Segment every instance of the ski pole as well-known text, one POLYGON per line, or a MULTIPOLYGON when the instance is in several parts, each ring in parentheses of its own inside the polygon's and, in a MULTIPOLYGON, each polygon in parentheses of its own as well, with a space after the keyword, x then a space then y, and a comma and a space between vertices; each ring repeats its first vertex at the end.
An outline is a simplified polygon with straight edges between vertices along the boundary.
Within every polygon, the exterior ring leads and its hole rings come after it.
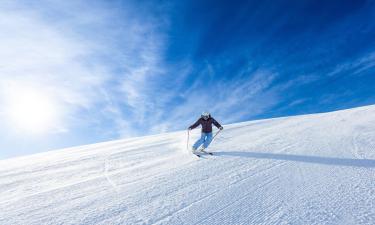
POLYGON ((221 131, 220 129, 213 137, 211 143, 215 138, 221 131))
POLYGON ((186 132, 188 133, 187 138, 187 150, 189 150, 189 130, 186 132))

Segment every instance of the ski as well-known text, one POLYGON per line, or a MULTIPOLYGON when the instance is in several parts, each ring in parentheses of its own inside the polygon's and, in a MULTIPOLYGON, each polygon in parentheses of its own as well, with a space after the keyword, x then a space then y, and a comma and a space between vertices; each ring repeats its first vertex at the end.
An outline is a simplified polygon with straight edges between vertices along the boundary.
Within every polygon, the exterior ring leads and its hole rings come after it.
POLYGON ((203 149, 199 149, 195 151, 193 151, 193 153, 194 155, 200 158, 202 155, 209 155, 213 156, 214 154, 212 152, 206 151, 203 149))
POLYGON ((211 156, 215 155, 211 152, 204 151, 200 150, 200 153, 192 153, 199 158, 203 157, 202 156, 202 154, 207 155, 211 155, 211 156))
POLYGON ((208 152, 203 150, 201 150, 201 152, 206 154, 213 155, 213 153, 212 152, 208 152))

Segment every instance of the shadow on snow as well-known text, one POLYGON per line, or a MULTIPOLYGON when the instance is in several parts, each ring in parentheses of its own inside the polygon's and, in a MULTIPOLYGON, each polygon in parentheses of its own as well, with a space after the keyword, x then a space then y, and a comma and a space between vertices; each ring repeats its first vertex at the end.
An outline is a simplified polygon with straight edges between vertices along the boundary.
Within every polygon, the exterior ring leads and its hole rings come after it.
POLYGON ((267 159, 279 160, 292 161, 309 163, 324 164, 329 165, 344 166, 361 167, 365 167, 370 168, 375 167, 375 160, 367 159, 357 159, 343 158, 327 157, 315 156, 297 155, 287 154, 271 153, 249 152, 238 152, 240 151, 225 152, 215 152, 215 155, 220 156, 244 157, 248 158, 267 159))

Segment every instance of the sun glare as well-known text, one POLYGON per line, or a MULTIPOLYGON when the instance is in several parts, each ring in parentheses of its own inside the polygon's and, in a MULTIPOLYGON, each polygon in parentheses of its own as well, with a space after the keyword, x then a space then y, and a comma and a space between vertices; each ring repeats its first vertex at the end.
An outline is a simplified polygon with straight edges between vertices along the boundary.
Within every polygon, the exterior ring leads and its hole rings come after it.
POLYGON ((8 93, 7 99, 8 105, 7 103, 6 109, 11 126, 19 130, 23 130, 32 133, 43 133, 51 129, 55 124, 57 116, 57 112, 52 100, 48 96, 44 94, 40 91, 31 89, 23 89, 15 91, 14 89, 11 93, 8 93))

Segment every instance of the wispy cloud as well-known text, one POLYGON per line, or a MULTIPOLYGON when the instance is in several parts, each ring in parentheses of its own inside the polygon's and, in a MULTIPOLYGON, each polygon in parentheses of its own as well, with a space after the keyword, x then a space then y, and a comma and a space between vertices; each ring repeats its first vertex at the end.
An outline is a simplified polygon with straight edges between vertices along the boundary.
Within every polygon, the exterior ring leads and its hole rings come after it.
POLYGON ((157 124, 152 128, 159 131, 181 129, 185 128, 196 119, 203 110, 208 110, 223 123, 229 123, 238 121, 255 116, 260 114, 274 105, 278 102, 278 90, 271 88, 274 80, 277 76, 277 73, 264 69, 260 69, 252 71, 245 67, 239 74, 232 75, 243 78, 230 82, 226 82, 215 79, 209 80, 210 73, 215 73, 213 66, 207 64, 207 68, 198 77, 195 83, 183 96, 183 100, 177 105, 170 109, 171 112, 167 119, 157 124))
POLYGON ((342 75, 342 74, 351 76, 354 75, 358 75, 371 69, 375 69, 375 52, 373 52, 363 55, 356 59, 352 59, 348 62, 340 62, 332 71, 327 74, 327 76, 332 77, 342 75))
POLYGON ((28 11, 13 9, 9 9, 5 7, 1 9, 0 20, 0 27, 2 34, 0 38, 0 72, 1 76, 0 85, 3 87, 18 87, 16 88, 31 87, 42 91, 47 95, 52 96, 56 102, 68 111, 72 112, 77 108, 86 108, 90 107, 98 96, 95 90, 106 82, 109 78, 103 65, 90 66, 85 64, 84 57, 90 57, 92 49, 89 45, 81 42, 77 40, 77 36, 66 34, 64 28, 57 29, 52 24, 48 24, 38 16, 37 12, 32 10, 28 11))
MULTIPOLYGON (((100 133, 107 133, 106 137, 132 136, 141 133, 136 129, 135 124, 143 121, 145 115, 154 109, 154 103, 148 97, 155 88, 150 81, 163 72, 162 60, 164 39, 161 29, 167 22, 157 19, 151 15, 141 16, 135 12, 132 3, 124 4, 97 2, 90 5, 82 1, 65 1, 60 3, 45 1, 36 4, 26 1, 10 1, 0 6, 0 86, 1 90, 14 87, 19 89, 24 87, 33 88, 50 97, 61 111, 58 126, 50 134, 63 130, 75 134, 74 129, 82 130, 83 127, 101 129, 100 133)), ((7 93, 3 91, 0 95, 0 114, 3 109, 7 93)), ((1 133, 6 132, 13 127, 2 127, 1 133)), ((3 116, 0 120, 8 120, 3 116)))

